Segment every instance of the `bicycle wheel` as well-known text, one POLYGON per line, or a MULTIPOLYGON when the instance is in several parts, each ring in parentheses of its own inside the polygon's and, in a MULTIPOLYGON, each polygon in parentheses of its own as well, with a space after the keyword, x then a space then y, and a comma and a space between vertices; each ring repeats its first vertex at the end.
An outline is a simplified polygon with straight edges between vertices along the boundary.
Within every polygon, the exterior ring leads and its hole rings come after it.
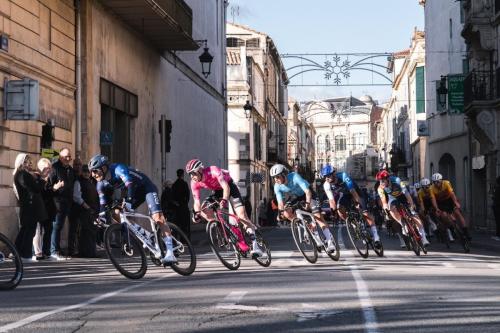
POLYGON ((225 238, 222 224, 218 220, 214 220, 207 223, 206 231, 209 237, 210 245, 214 253, 218 258, 224 266, 231 270, 237 270, 240 266, 241 262, 241 258, 235 245, 229 237, 225 238))
POLYGON ((470 251, 470 245, 469 241, 461 229, 454 223, 453 224, 453 232, 456 236, 460 242, 463 248, 465 253, 469 253, 470 251))
POLYGON ((405 223, 407 227, 408 233, 408 238, 410 245, 411 248, 417 256, 420 256, 420 247, 418 241, 418 230, 416 230, 415 226, 414 226, 406 221, 405 223))
MULTIPOLYGON (((174 271, 181 275, 186 276, 192 274, 195 270, 197 261, 196 260, 196 255, 193 247, 186 235, 182 231, 179 227, 173 224, 174 223, 166 222, 172 232, 173 244, 173 251, 175 256, 178 262, 170 266, 174 271)), ((159 238, 161 244, 165 245, 163 241, 159 238)))
POLYGON ((147 260, 145 252, 139 240, 130 232, 129 232, 126 224, 113 224, 106 229, 104 237, 105 247, 107 253, 112 263, 119 272, 126 277, 132 279, 139 279, 143 277, 147 270, 147 260))
POLYGON ((257 243, 264 254, 263 256, 253 258, 258 264, 264 267, 266 267, 270 266, 272 258, 271 257, 271 251, 267 242, 263 237, 260 231, 256 230, 255 233, 257 243))
POLYGON ((363 221, 356 221, 348 218, 346 222, 348 234, 352 244, 356 249, 359 254, 364 258, 366 258, 369 256, 368 249, 368 242, 364 238, 360 229, 360 224, 363 221))
POLYGON ((295 244, 306 260, 311 263, 315 263, 317 261, 318 257, 316 246, 313 239, 313 235, 304 221, 299 219, 294 219, 291 224, 291 229, 295 244))
POLYGON ((384 249, 383 244, 381 240, 379 240, 380 246, 377 248, 372 240, 371 244, 372 248, 377 255, 377 256, 382 257, 383 257, 384 253, 384 249))
POLYGON ((21 258, 18 253, 15 247, 12 243, 7 237, 0 233, 0 290, 8 290, 16 288, 21 281, 23 276, 23 266, 21 258))

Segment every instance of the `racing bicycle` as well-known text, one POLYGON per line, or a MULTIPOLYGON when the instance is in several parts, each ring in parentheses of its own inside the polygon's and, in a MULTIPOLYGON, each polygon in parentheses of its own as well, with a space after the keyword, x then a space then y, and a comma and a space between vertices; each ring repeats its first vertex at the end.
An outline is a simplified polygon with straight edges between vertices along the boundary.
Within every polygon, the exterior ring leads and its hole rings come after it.
POLYGON ((379 241, 379 247, 375 246, 375 242, 372 236, 367 223, 365 217, 359 209, 353 203, 347 210, 346 226, 350 241, 361 257, 366 258, 369 256, 369 248, 371 247, 376 254, 381 258, 384 254, 384 249, 381 241, 379 241))
POLYGON ((4 235, 0 233, 0 290, 10 290, 16 288, 21 281, 23 277, 23 265, 22 260, 15 247, 13 243, 4 235))

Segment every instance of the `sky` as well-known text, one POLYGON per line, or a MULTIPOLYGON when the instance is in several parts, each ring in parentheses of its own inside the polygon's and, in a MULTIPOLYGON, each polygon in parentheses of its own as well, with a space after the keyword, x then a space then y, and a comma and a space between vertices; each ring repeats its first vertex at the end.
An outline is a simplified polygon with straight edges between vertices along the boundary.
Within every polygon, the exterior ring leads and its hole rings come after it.
MULTIPOLYGON (((229 0, 228 21, 238 23, 267 34, 272 38, 281 54, 342 53, 390 53, 409 48, 414 29, 424 30, 424 8, 418 4, 418 0, 244 0, 229 0)), ((289 87, 289 95, 300 101, 313 100, 351 95, 357 97, 367 94, 382 103, 389 99, 391 91, 391 86, 352 86, 348 87, 331 86, 327 87, 289 87)), ((312 74, 299 75, 291 79, 290 84, 311 83, 326 83, 323 71, 312 74)), ((372 73, 352 71, 351 83, 388 82, 383 79, 372 81, 372 73)), ((314 57, 309 55, 307 57, 323 65, 326 60, 332 61, 331 56, 314 57)), ((346 59, 353 62, 362 58, 340 56, 342 62, 346 59)), ((285 68, 288 68, 296 64, 284 59, 285 68)), ((381 58, 380 64, 386 65, 387 61, 381 58)), ((288 71, 289 77, 296 72, 288 71)))

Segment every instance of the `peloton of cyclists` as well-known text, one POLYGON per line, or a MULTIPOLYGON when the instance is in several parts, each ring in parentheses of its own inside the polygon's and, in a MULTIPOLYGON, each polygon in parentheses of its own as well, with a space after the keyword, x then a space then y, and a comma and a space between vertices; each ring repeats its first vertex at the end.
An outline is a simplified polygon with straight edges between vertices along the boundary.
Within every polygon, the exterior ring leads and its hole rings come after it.
POLYGON ((289 172, 287 168, 281 164, 275 164, 270 170, 270 175, 274 181, 274 191, 278 205, 279 212, 283 214, 288 221, 293 221, 296 217, 295 213, 292 208, 285 208, 285 201, 305 201, 307 206, 306 209, 311 210, 312 213, 321 227, 327 241, 327 251, 332 251, 336 249, 333 241, 333 237, 321 213, 320 207, 317 200, 313 198, 313 193, 308 182, 304 179, 296 172, 289 172))
POLYGON ((345 221, 347 217, 347 211, 351 206, 353 198, 359 207, 369 226, 373 236, 375 246, 380 248, 381 244, 376 225, 372 216, 367 210, 366 203, 361 194, 358 186, 349 176, 346 172, 336 172, 336 168, 328 164, 322 168, 321 173, 322 178, 324 179, 323 188, 328 199, 329 205, 335 215, 336 211, 341 219, 345 221), (336 201, 335 194, 337 194, 338 199, 336 201))

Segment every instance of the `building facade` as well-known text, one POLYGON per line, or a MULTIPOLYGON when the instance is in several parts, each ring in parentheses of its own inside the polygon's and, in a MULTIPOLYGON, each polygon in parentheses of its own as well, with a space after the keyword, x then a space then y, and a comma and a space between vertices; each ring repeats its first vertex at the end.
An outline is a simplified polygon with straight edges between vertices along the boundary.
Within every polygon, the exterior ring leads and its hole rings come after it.
POLYGON ((228 148, 229 170, 233 178, 238 180, 238 185, 243 197, 248 197, 254 210, 252 216, 256 216, 256 209, 263 198, 270 198, 272 191, 268 176, 269 168, 275 163, 287 163, 286 146, 287 138, 285 118, 288 112, 287 76, 273 40, 266 34, 241 25, 227 23, 227 68, 228 90, 228 148), (261 174, 265 181, 261 183, 252 182, 253 174, 261 174))
POLYGON ((471 176, 470 135, 463 112, 463 106, 455 106, 454 101, 450 102, 446 95, 440 97, 440 88, 444 87, 451 91, 456 81, 463 83, 464 77, 468 71, 468 64, 465 41, 461 35, 465 16, 461 2, 428 0, 423 3, 425 15, 425 44, 426 52, 425 57, 426 79, 426 110, 428 133, 428 146, 426 151, 425 176, 430 178, 433 173, 438 172, 451 181, 458 199, 461 203, 463 212, 469 215, 471 211, 471 176))
POLYGON ((16 201, 12 192, 12 169, 15 156, 20 152, 29 152, 36 160, 40 155, 42 125, 49 120, 55 125, 53 147, 56 151, 67 145, 84 163, 95 153, 106 153, 112 161, 130 164, 149 175, 160 189, 162 179, 175 177, 175 170, 184 167, 187 160, 197 156, 207 164, 226 166, 227 152, 225 29, 226 0, 203 2, 192 0, 175 0, 156 5, 146 1, 124 2, 101 0, 52 0, 12 1, 0 1, 2 35, 8 36, 8 43, 0 53, 1 70, 5 80, 20 80, 27 77, 39 85, 39 98, 30 105, 29 112, 38 107, 39 115, 32 120, 1 120, 1 174, 0 231, 14 237, 17 231, 15 208, 16 201), (162 116, 171 121, 170 153, 162 152, 158 123, 162 116), (213 58, 209 75, 204 75, 199 57, 203 50, 206 46, 213 58))
POLYGON ((500 81, 499 48, 500 2, 488 0, 480 1, 462 0, 464 23, 461 34, 465 38, 469 71, 464 82, 464 107, 468 127, 471 132, 470 149, 472 169, 470 173, 471 179, 472 214, 475 227, 493 229, 494 223, 493 213, 491 209, 491 197, 496 180, 500 173, 500 130, 500 81))

